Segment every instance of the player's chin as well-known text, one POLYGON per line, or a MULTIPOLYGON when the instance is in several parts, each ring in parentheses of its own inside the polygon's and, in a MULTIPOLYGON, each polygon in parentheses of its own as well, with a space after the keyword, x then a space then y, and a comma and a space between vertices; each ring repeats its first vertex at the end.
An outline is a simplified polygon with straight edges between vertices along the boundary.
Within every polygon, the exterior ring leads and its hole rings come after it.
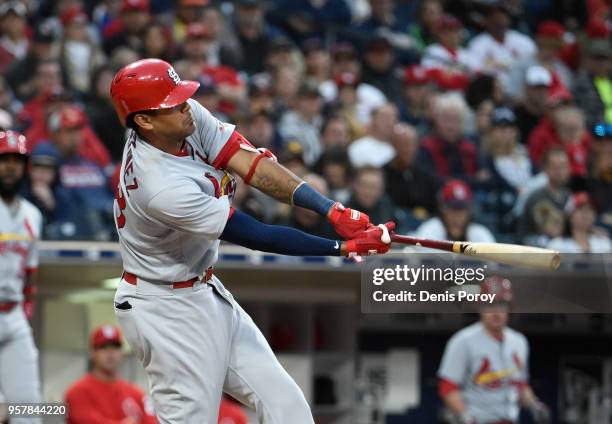
POLYGON ((185 133, 188 135, 192 135, 195 130, 195 125, 193 120, 188 120, 190 121, 186 122, 184 127, 185 129, 185 133))

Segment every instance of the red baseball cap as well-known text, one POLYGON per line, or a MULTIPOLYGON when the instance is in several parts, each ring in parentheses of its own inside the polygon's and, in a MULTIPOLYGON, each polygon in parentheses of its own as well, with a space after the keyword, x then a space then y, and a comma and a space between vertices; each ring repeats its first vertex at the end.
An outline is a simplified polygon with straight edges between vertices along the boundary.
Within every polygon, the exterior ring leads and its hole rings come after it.
POLYGON ((353 72, 343 72, 336 76, 335 81, 336 79, 336 85, 339 87, 349 86, 354 87, 358 85, 359 83, 359 78, 357 74, 353 72))
POLYGON ((188 25, 186 31, 186 37, 189 39, 208 39, 212 38, 212 34, 208 27, 202 23, 198 22, 195 22, 188 25))
POLYGON ((548 20, 540 23, 537 28, 536 37, 544 37, 548 38, 561 39, 565 33, 565 29, 563 25, 558 22, 550 20, 548 20))
POLYGON ((591 19, 588 23, 585 29, 586 35, 590 38, 607 38, 610 32, 610 29, 604 21, 597 19, 591 19))
POLYGON ((427 69, 419 65, 414 65, 406 68, 404 72, 404 83, 407 85, 422 85, 431 82, 431 75, 427 69))
POLYGON ((589 206, 593 207, 592 200, 587 192, 576 192, 570 197, 565 206, 565 212, 567 216, 571 215, 574 211, 583 206, 589 206))
POLYGON ((75 106, 69 106, 55 112, 49 117, 48 126, 50 131, 55 131, 80 127, 85 126, 85 117, 81 109, 75 106))
POLYGON ((120 10, 120 12, 136 11, 140 11, 149 12, 149 0, 122 0, 120 10))
POLYGON ((110 344, 122 345, 122 337, 120 329, 116 326, 107 324, 96 327, 97 328, 91 333, 90 344, 92 349, 96 349, 104 346, 110 344))
POLYGON ((61 22, 64 27, 76 22, 84 23, 88 23, 89 20, 88 17, 81 7, 75 6, 76 7, 71 7, 62 13, 60 18, 61 22))
POLYGON ((436 30, 441 31, 458 30, 463 28, 462 22, 453 15, 445 14, 440 17, 436 23, 436 30))
POLYGON ((449 180, 442 188, 439 193, 439 201, 445 206, 455 209, 461 209, 469 207, 472 200, 472 192, 468 184, 463 181, 456 179, 452 180, 449 180))

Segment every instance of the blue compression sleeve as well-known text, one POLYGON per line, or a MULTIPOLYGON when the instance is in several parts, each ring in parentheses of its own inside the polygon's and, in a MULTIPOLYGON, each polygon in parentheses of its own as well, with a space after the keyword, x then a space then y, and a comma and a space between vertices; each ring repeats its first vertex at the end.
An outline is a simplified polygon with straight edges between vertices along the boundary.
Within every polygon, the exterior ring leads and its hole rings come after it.
POLYGON ((299 256, 341 256, 340 241, 327 239, 311 235, 290 227, 263 224, 245 213, 235 210, 219 239, 255 250, 279 254, 299 256))
POLYGON ((294 205, 303 207, 316 212, 323 216, 326 216, 330 209, 335 203, 334 201, 322 195, 306 183, 302 183, 293 193, 293 201, 294 205))

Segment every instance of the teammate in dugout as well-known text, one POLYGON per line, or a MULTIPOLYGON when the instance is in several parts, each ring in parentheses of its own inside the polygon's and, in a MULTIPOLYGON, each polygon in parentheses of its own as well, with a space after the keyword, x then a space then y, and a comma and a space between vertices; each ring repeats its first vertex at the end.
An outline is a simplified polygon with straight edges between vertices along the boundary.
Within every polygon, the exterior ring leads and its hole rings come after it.
POLYGON ((215 423, 221 396, 225 392, 255 410, 260 422, 267 424, 313 424, 312 414, 301 390, 279 363, 259 329, 212 272, 221 239, 253 249, 290 255, 353 256, 388 252, 393 222, 374 227, 367 216, 324 197, 276 162, 269 152, 255 148, 229 124, 218 121, 202 106, 190 98, 199 86, 197 82, 183 81, 168 63, 155 59, 145 59, 130 64, 118 72, 111 84, 111 96, 120 121, 132 130, 125 145, 114 210, 124 266, 122 279, 115 296, 115 311, 125 336, 147 371, 154 406, 160 423, 215 423), (230 206, 236 183, 230 173, 238 174, 248 184, 283 202, 313 210, 328 218, 339 235, 350 240, 344 241, 319 238, 288 227, 265 225, 230 206))
POLYGON ((479 321, 457 332, 447 343, 438 373, 439 381, 439 393, 451 415, 450 424, 518 424, 520 406, 527 408, 536 424, 546 424, 550 422, 550 414, 548 408, 535 396, 528 382, 528 361, 529 347, 525 336, 507 326, 510 305, 513 295, 510 280, 495 276, 485 278, 480 287, 481 293, 496 294, 496 303, 482 307, 479 321))
MULTIPOLYGON (((37 208, 18 194, 21 184, 25 177, 27 163, 29 155, 25 136, 13 131, 0 131, 0 273, 1 277, 0 282, 0 399, 5 402, 14 403, 31 403, 40 402, 40 386, 38 364, 38 352, 34 342, 28 319, 32 317, 34 310, 35 280, 38 263, 38 254, 36 243, 40 236, 43 217, 37 208)), ((39 418, 19 418, 11 421, 17 423, 41 423, 39 418)))

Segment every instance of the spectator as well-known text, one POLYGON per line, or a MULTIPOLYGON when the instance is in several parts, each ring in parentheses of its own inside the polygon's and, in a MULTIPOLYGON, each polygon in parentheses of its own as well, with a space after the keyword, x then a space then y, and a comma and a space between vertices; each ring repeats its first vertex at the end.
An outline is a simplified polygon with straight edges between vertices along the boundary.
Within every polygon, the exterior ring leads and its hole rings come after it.
POLYGON ((571 71, 568 68, 558 57, 563 44, 563 38, 565 33, 565 29, 560 23, 553 21, 543 21, 538 26, 536 36, 537 50, 534 56, 526 58, 513 66, 510 76, 508 94, 517 99, 522 98, 526 83, 525 79, 527 70, 531 67, 536 66, 540 66, 548 70, 551 75, 550 90, 552 91, 561 89, 570 90, 573 84, 571 71))
POLYGON ((205 74, 198 78, 200 85, 198 89, 192 97, 201 104, 214 116, 219 120, 223 122, 230 121, 227 115, 220 111, 220 103, 219 88, 217 83, 210 75, 205 74))
POLYGON ((333 105, 337 110, 340 116, 342 116, 348 126, 350 133, 346 135, 352 140, 362 137, 365 133, 363 113, 363 109, 367 106, 359 102, 358 93, 358 88, 360 84, 357 74, 347 72, 341 74, 336 77, 337 93, 337 97, 333 105))
MULTIPOLYGON (((14 121, 17 114, 20 110, 22 106, 21 102, 15 98, 14 94, 9 86, 8 86, 4 77, 0 75, 0 110, 2 110, 9 115, 11 123, 14 121)), ((10 126, 12 129, 13 125, 11 124, 10 126)))
POLYGON ((592 200, 599 217, 600 224, 612 231, 612 196, 609 194, 612 193, 612 125, 602 123, 595 126, 594 136, 593 151, 591 171, 586 184, 587 190, 592 200))
POLYGON ((566 150, 570 163, 572 176, 579 177, 586 177, 588 166, 588 159, 591 141, 589 133, 585 128, 585 120, 582 111, 574 106, 561 106, 554 109, 551 120, 545 119, 533 130, 529 137, 528 144, 530 156, 533 162, 537 167, 541 166, 542 158, 545 152, 552 147, 561 147, 566 150))
POLYGON ((275 99, 272 87, 272 81, 270 75, 264 73, 262 74, 258 74, 251 77, 249 83, 246 109, 246 113, 270 113, 276 121, 275 109, 275 99))
POLYGON ((612 253, 612 246, 609 236, 595 233, 594 228, 596 213, 590 198, 586 192, 580 192, 572 195, 565 207, 565 213, 568 219, 569 227, 569 233, 567 236, 554 238, 548 245, 549 248, 557 250, 562 253, 612 253))
MULTIPOLYGON (((325 218, 313 211, 299 207, 295 207, 291 211, 287 225, 301 230, 307 233, 327 238, 338 239, 338 236, 330 224, 325 218)), ((315 174, 308 174, 303 177, 304 181, 310 185, 316 190, 325 196, 329 196, 329 192, 327 184, 323 178, 315 174)))
POLYGON ((122 157, 124 145, 124 138, 125 130, 121 125, 116 115, 110 96, 110 87, 114 72, 109 66, 102 66, 94 71, 92 75, 91 89, 88 96, 86 97, 85 110, 94 131, 108 150, 111 156, 112 162, 119 162, 122 157))
POLYGON ((501 0, 488 1, 485 13, 485 32, 478 35, 471 40, 468 48, 473 59, 475 68, 483 72, 498 76, 506 93, 510 95, 510 69, 518 62, 535 54, 536 46, 530 38, 510 28, 511 18, 506 1, 501 0))
POLYGON ((449 177, 458 178, 474 178, 479 168, 477 149, 472 142, 463 137, 464 126, 467 118, 468 108, 461 96, 455 93, 451 93, 438 96, 435 102, 433 111, 434 131, 422 141, 419 162, 429 169, 434 170, 437 176, 443 178, 449 177))
POLYGON ((208 0, 176 0, 174 13, 169 16, 169 25, 171 29, 173 40, 179 44, 183 43, 187 35, 187 28, 191 23, 201 22, 204 12, 204 10, 208 4, 208 0))
POLYGON ((214 49, 214 45, 215 41, 212 33, 203 23, 192 23, 187 28, 187 35, 183 47, 183 52, 192 67, 200 69, 200 75, 205 74, 209 76, 218 87, 218 93, 220 98, 219 111, 230 114, 236 111, 237 107, 243 100, 246 94, 246 87, 239 78, 237 73, 233 68, 223 65, 216 65, 212 63, 211 59, 214 49))
POLYGON ((365 48, 361 77, 363 81, 377 88, 390 100, 397 101, 401 95, 402 82, 397 75, 395 67, 395 54, 391 44, 387 38, 382 36, 378 36, 369 40, 365 48))
MULTIPOLYGON (((44 125, 44 121, 47 117, 44 112, 46 108, 52 100, 59 100, 61 96, 62 100, 68 100, 69 94, 64 90, 62 72, 59 62, 55 60, 38 61, 35 77, 32 82, 32 96, 24 105, 19 117, 23 127, 26 128, 32 125, 37 126, 44 125)), ((36 141, 28 137, 30 143, 36 141)))
POLYGON ((491 232, 485 227, 477 223, 472 221, 472 192, 469 186, 464 182, 460 180, 453 179, 446 182, 437 195, 439 213, 439 217, 433 217, 422 223, 416 231, 415 236, 437 240, 460 240, 472 242, 495 242, 495 238, 491 232))
POLYGON ((119 368, 123 357, 122 348, 123 343, 119 328, 111 325, 103 325, 96 328, 91 334, 90 349, 91 371, 70 386, 65 395, 65 400, 68 412, 67 423, 72 424, 102 423, 143 424, 153 424, 157 423, 151 402, 140 388, 122 379, 119 374, 119 368))
POLYGON ((211 36, 212 42, 212 47, 207 59, 210 66, 218 66, 223 65, 228 67, 235 68, 240 65, 240 60, 239 43, 232 29, 227 27, 219 9, 213 2, 209 2, 207 6, 203 10, 201 19, 199 20, 208 30, 211 36))
POLYGON ((391 103, 387 103, 373 111, 371 123, 366 136, 356 140, 349 146, 348 151, 350 160, 353 167, 357 168, 365 166, 372 166, 378 168, 382 167, 395 157, 395 151, 391 143, 393 129, 398 120, 398 112, 396 107, 391 103))
POLYGON ((54 39, 53 35, 50 30, 44 27, 37 27, 30 42, 28 53, 23 59, 14 61, 7 70, 6 75, 7 82, 18 97, 23 100, 27 100, 33 96, 37 90, 35 77, 39 68, 38 67, 40 62, 53 59, 53 51, 52 46, 54 39))
POLYGON ((51 146, 57 150, 60 158, 59 165, 59 175, 60 183, 66 190, 70 199, 70 204, 65 206, 78 213, 78 221, 71 226, 57 228, 60 232, 57 237, 72 239, 82 237, 106 240, 110 238, 112 222, 112 208, 113 198, 109 188, 108 181, 102 169, 95 163, 80 155, 79 147, 84 144, 83 135, 83 129, 85 122, 82 112, 75 108, 65 108, 52 114, 49 119, 50 143, 41 144, 41 146, 51 146))
POLYGON ((305 40, 302 48, 303 50, 305 66, 305 77, 320 84, 329 81, 331 73, 331 57, 322 40, 317 38, 305 40))
POLYGON ((547 178, 547 185, 534 191, 527 199, 522 215, 519 217, 518 230, 525 244, 545 246, 550 239, 561 235, 563 230, 563 210, 570 196, 570 191, 567 186, 570 176, 570 165, 566 151, 559 147, 552 147, 543 155, 542 166, 547 178))
POLYGON ((293 107, 301 85, 301 74, 297 67, 284 65, 274 69, 273 85, 275 89, 274 93, 275 97, 275 115, 280 116, 288 110, 293 107))
POLYGON ((396 205, 409 211, 417 219, 423 220, 436 211, 435 197, 431 194, 438 192, 438 182, 435 176, 417 162, 418 142, 418 135, 415 128, 402 122, 393 127, 392 143, 395 150, 395 156, 392 161, 384 166, 385 179, 387 192, 396 205))
POLYGON ((105 30, 104 36, 103 45, 104 52, 111 57, 116 49, 122 47, 128 47, 135 51, 142 51, 143 45, 143 35, 146 28, 150 22, 149 5, 149 0, 121 0, 120 10, 118 19, 115 24, 105 30))
POLYGON ((612 102, 610 99, 610 92, 612 85, 612 45, 610 38, 609 30, 605 30, 606 32, 604 36, 600 38, 592 37, 587 38, 583 47, 586 51, 583 67, 578 71, 573 88, 577 104, 584 112, 587 119, 587 125, 592 126, 599 122, 603 122, 612 123, 612 102))
POLYGON ((441 0, 422 0, 419 5, 418 16, 418 22, 409 27, 409 33, 416 43, 418 50, 424 51, 426 47, 435 42, 436 26, 443 14, 444 10, 441 0))
POLYGON ((291 110, 287 112, 281 117, 278 128, 281 135, 285 140, 295 140, 299 142, 303 149, 305 163, 309 166, 313 165, 317 160, 322 152, 322 148, 319 136, 322 123, 322 118, 321 114, 323 103, 317 85, 311 81, 307 81, 300 88, 298 92, 295 107, 291 110))
POLYGON ((322 38, 325 30, 328 26, 348 26, 352 20, 351 12, 347 4, 344 0, 279 0, 276 4, 276 12, 281 14, 284 27, 291 36, 298 42, 315 37, 322 38))
POLYGON ((473 61, 469 52, 461 47, 461 43, 463 34, 463 25, 457 18, 451 15, 443 15, 436 25, 437 42, 428 46, 425 51, 420 64, 427 69, 433 69, 439 72, 439 77, 442 81, 444 86, 450 89, 464 89, 467 85, 469 81, 469 75, 472 71, 474 67, 473 61))
POLYGON ((486 156, 485 162, 486 176, 478 182, 477 196, 480 200, 480 220, 486 222, 488 226, 498 232, 512 233, 510 212, 515 204, 518 195, 523 189, 532 176, 532 166, 526 148, 518 143, 519 139, 516 118, 511 109, 505 107, 495 109, 492 114, 491 127, 487 132, 482 143, 483 152, 486 156))
POLYGON ((265 58, 270 48, 271 40, 278 35, 278 31, 274 30, 265 20, 265 12, 263 4, 258 0, 239 0, 236 5, 236 12, 234 22, 234 26, 241 50, 241 58, 240 69, 250 75, 257 74, 265 71, 265 58))
POLYGON ((369 166, 364 166, 356 171, 353 182, 352 190, 352 194, 346 206, 366 213, 370 218, 372 222, 377 222, 384 223, 390 221, 396 222, 397 230, 400 234, 406 218, 399 214, 393 202, 385 192, 385 179, 382 170, 369 166))
POLYGON ((404 84, 402 92, 403 96, 399 103, 401 120, 415 127, 421 137, 429 131, 429 119, 430 105, 433 101, 434 96, 434 92, 432 88, 432 79, 430 73, 422 66, 415 65, 406 68, 404 74, 404 84))
POLYGON ((333 114, 328 116, 323 123, 321 131, 321 140, 324 151, 328 150, 331 148, 346 149, 352 139, 349 123, 345 116, 340 114, 333 114))
POLYGON ((6 71, 12 63, 18 60, 24 59, 27 55, 29 43, 26 32, 27 28, 27 10, 25 6, 21 1, 10 0, 3 3, 0 7, 0 73, 4 75, 6 71))
POLYGON ((275 127, 275 123, 272 116, 266 110, 262 110, 258 112, 254 112, 246 116, 244 128, 244 135, 254 146, 267 148, 272 151, 279 151, 282 145, 282 141, 275 127))
POLYGON ((350 186, 352 174, 352 170, 347 152, 342 146, 338 145, 326 148, 317 165, 317 169, 320 169, 320 173, 328 184, 330 197, 344 204, 348 201, 351 194, 350 186))
POLYGON ((143 32, 143 40, 140 55, 144 58, 158 58, 168 62, 172 62, 175 56, 175 49, 170 31, 162 22, 154 21, 147 25, 143 32))
POLYGON ((267 69, 273 71, 284 66, 288 66, 301 71, 301 62, 299 64, 300 56, 296 50, 294 44, 287 38, 281 35, 279 35, 271 40, 270 46, 265 61, 265 65, 267 69))
POLYGON ((520 131, 521 138, 521 142, 526 144, 528 137, 543 117, 547 106, 547 94, 552 84, 552 76, 549 70, 537 64, 526 69, 525 74, 525 90, 524 95, 519 101, 514 110, 517 120, 517 125, 520 131))

